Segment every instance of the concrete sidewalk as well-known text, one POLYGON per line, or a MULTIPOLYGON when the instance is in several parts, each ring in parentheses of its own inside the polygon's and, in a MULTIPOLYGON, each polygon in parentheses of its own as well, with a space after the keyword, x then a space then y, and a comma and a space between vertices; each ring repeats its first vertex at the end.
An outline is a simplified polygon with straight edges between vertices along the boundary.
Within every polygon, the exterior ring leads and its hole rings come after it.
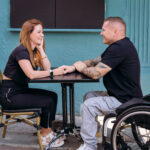
MULTIPOLYGON (((39 150, 39 146, 37 140, 37 136, 32 135, 37 131, 34 128, 22 123, 17 123, 19 124, 16 124, 8 126, 7 132, 6 134, 6 138, 2 138, 2 134, 3 128, 0 128, 0 150, 39 150)), ((76 137, 73 135, 68 135, 66 140, 64 146, 57 148, 50 148, 53 150, 75 150, 79 147, 82 142, 78 141, 76 137)), ((76 123, 79 127, 81 122, 81 117, 76 117, 76 123)), ((57 116, 56 118, 57 120, 61 120, 62 118, 62 116, 57 116)))
MULTIPOLYGON (((7 138, 2 138, 2 134, 3 128, 0 128, 0 150, 39 150, 39 145, 37 141, 37 136, 33 135, 36 131, 34 128, 22 123, 17 123, 19 124, 16 124, 8 126, 6 137, 7 138)), ((77 139, 78 138, 73 135, 67 135, 67 138, 64 145, 62 147, 56 148, 51 148, 51 150, 75 150, 83 143, 77 139)), ((110 138, 110 134, 111 132, 110 128, 112 128, 112 125, 111 120, 110 123, 108 125, 109 128, 107 128, 108 133, 107 136, 108 137, 110 138)), ((76 115, 76 125, 79 126, 81 125, 81 117, 77 117, 76 115)), ((56 120, 62 120, 62 116, 56 116, 56 120)), ((103 117, 100 117, 99 120, 101 123, 101 125, 103 121, 103 117)), ((132 150, 137 150, 140 149, 136 147, 132 150)), ((100 143, 98 146, 98 150, 100 150, 100 143)))
MULTIPOLYGON (((7 136, 5 140, 1 140, 0 138, 0 150, 39 150, 39 145, 38 145, 36 136, 33 136, 31 132, 31 135, 30 133, 24 134, 18 134, 14 132, 8 132, 7 136)), ((71 136, 69 135, 66 140, 64 145, 62 147, 56 148, 51 148, 51 150, 75 150, 80 146, 81 142, 78 141, 75 136, 71 136)))

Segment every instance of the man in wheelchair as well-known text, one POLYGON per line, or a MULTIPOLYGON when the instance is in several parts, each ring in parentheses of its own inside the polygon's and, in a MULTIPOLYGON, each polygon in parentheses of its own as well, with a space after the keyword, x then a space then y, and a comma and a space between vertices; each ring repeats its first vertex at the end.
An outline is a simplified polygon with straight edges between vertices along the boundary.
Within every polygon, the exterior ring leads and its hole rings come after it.
POLYGON ((97 148, 96 136, 97 128, 96 116, 102 116, 114 111, 122 104, 129 101, 133 98, 143 98, 140 82, 140 64, 137 52, 135 47, 128 37, 126 37, 126 25, 124 21, 119 17, 110 17, 105 19, 104 23, 102 27, 101 35, 103 38, 103 42, 108 45, 107 49, 101 54, 101 56, 94 59, 84 61, 80 61, 76 62, 73 66, 66 66, 66 72, 71 72, 76 70, 91 78, 96 79, 103 77, 104 85, 108 92, 102 92, 96 91, 87 93, 84 97, 84 101, 82 109, 82 120, 81 131, 80 131, 84 144, 79 147, 78 150, 96 150, 97 148))

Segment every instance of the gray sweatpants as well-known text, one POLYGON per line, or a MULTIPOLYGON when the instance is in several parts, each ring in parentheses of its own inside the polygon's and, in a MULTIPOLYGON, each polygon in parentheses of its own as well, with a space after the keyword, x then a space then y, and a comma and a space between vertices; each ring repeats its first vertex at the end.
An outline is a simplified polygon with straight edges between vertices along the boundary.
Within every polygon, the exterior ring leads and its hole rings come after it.
POLYGON ((114 97, 109 96, 107 93, 108 92, 94 91, 92 92, 88 92, 84 97, 84 101, 81 114, 82 114, 82 120, 81 129, 80 133, 82 137, 84 142, 87 146, 86 150, 97 150, 97 146, 96 137, 97 127, 96 116, 102 116, 108 113, 109 112, 116 111, 114 110, 122 104, 114 97))

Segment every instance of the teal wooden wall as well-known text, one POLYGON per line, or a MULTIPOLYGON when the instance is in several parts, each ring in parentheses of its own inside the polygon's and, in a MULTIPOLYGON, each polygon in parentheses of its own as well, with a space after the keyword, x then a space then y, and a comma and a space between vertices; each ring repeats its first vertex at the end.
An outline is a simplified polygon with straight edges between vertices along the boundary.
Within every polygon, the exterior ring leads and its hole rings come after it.
MULTIPOLYGON (((149 42, 150 38, 149 29, 149 8, 150 4, 149 0, 105 0, 106 8, 105 17, 112 16, 120 16, 126 21, 127 25, 127 34, 134 43, 137 48, 142 65, 141 70, 142 70, 141 79, 143 93, 146 94, 150 93, 149 85, 150 85, 150 57, 149 42)), ((102 38, 97 30, 52 30, 50 31, 45 31, 46 47, 46 51, 49 58, 51 60, 52 66, 59 66, 64 64, 69 65, 73 63, 78 60, 84 60, 88 59, 93 58, 99 55, 104 51, 107 46, 102 43, 102 38)), ((0 4, 0 67, 3 71, 7 61, 8 57, 11 52, 19 43, 19 31, 9 31, 9 0, 3 0, 0 4)), ((100 79, 100 83, 93 83, 75 84, 75 106, 76 114, 80 114, 80 107, 82 103, 82 98, 84 94, 88 91, 95 90, 105 90, 100 79)), ((52 90, 58 93, 59 97, 58 104, 57 113, 62 113, 61 94, 61 88, 59 84, 31 84, 30 87, 42 88, 52 90)))

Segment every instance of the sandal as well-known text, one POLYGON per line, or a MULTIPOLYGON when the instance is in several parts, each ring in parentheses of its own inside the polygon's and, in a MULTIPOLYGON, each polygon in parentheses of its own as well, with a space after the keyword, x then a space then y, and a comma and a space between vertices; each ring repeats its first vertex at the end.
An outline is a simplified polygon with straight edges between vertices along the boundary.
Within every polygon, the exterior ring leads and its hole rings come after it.
MULTIPOLYGON (((42 144, 43 146, 47 146, 54 137, 55 139, 56 135, 53 133, 55 132, 52 132, 50 133, 46 136, 42 137, 44 136, 41 136, 42 144), (50 140, 48 143, 49 138, 50 140)), ((64 145, 64 141, 60 138, 58 139, 50 145, 52 146, 50 147, 56 147, 54 148, 59 147, 63 145, 64 145), (61 140, 60 141, 60 139, 61 139, 61 140)))

